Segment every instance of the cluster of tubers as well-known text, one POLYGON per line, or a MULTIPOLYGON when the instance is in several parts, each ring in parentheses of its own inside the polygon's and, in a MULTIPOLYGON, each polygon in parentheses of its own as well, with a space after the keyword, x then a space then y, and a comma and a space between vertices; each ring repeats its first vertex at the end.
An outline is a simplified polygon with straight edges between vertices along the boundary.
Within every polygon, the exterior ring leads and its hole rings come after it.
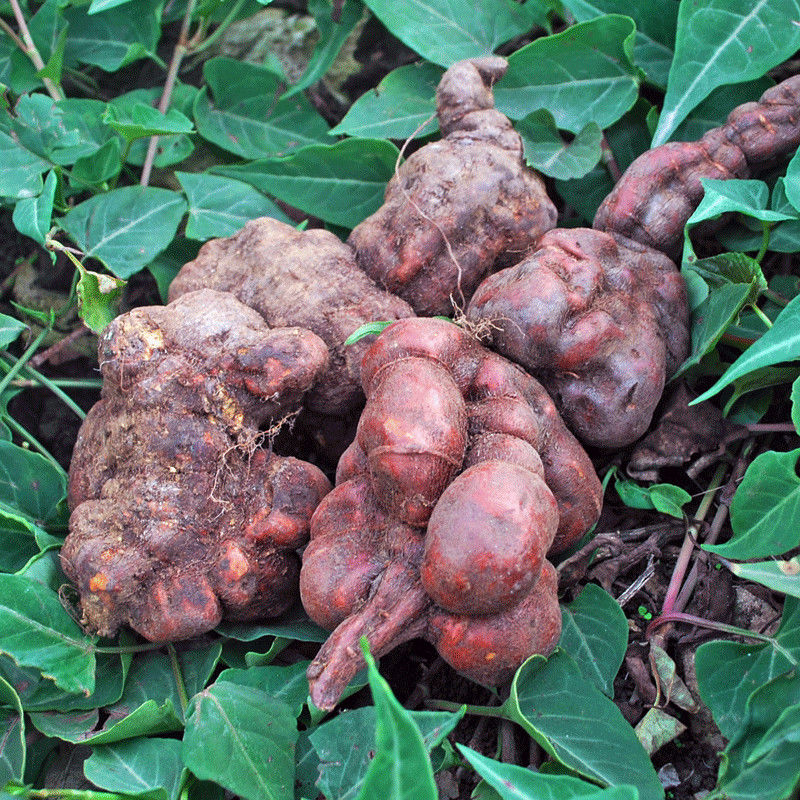
POLYGON ((353 230, 346 244, 324 230, 299 231, 272 219, 254 220, 235 236, 206 243, 172 283, 168 306, 137 309, 116 319, 100 337, 103 394, 79 433, 70 473, 71 530, 61 553, 65 572, 78 585, 85 625, 107 637, 126 624, 154 642, 190 637, 213 629, 222 619, 247 620, 279 615, 300 596, 310 618, 333 632, 309 668, 310 695, 318 708, 332 708, 363 661, 357 642, 364 635, 377 656, 416 636, 428 639, 454 668, 480 683, 495 685, 509 678, 529 654, 551 652, 561 632, 555 573, 547 557, 577 542, 599 518, 601 486, 583 446, 623 447, 646 432, 666 381, 688 354, 686 287, 672 259, 685 223, 702 196, 701 176, 740 177, 800 145, 800 78, 791 79, 731 113, 727 123, 694 143, 671 143, 640 156, 598 211, 593 229, 554 229, 557 215, 540 178, 525 166, 520 137, 493 104, 492 85, 505 71, 504 59, 490 57, 457 63, 446 72, 436 92, 442 138, 408 157, 387 188, 385 205, 353 230), (338 461, 334 489, 319 468, 263 447, 267 427, 301 407, 325 420, 360 415, 354 437, 338 461), (344 341, 362 323, 395 320, 385 331, 346 347, 344 341), (466 329, 432 315, 463 311, 466 329), (482 330, 487 348, 469 330, 482 330))

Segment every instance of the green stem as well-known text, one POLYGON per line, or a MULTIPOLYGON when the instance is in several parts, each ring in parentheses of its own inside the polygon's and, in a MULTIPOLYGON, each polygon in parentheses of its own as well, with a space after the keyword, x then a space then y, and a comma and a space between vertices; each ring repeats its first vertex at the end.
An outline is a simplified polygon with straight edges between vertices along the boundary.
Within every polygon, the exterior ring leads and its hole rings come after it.
POLYGON ((768 288, 763 290, 762 295, 781 307, 786 307, 790 301, 786 298, 771 289, 768 288))
POLYGON ((58 788, 34 789, 11 785, 3 787, 4 792, 17 797, 28 798, 32 800, 129 800, 129 796, 108 792, 89 790, 58 788))
POLYGON ((12 366, 6 374, 0 381, 0 396, 5 391, 17 375, 23 368, 25 364, 36 351, 39 345, 50 332, 52 326, 46 326, 25 351, 19 359, 10 356, 16 363, 12 366))
MULTIPOLYGON (((86 412, 55 383, 25 362, 25 356, 17 360, 12 354, 7 354, 15 363, 4 379, 4 381, 14 372, 18 372, 22 371, 29 381, 37 385, 48 389, 55 395, 83 421, 86 416, 86 412)), ((6 388, 0 381, 0 394, 6 388)), ((15 384, 18 382, 12 379, 9 383, 15 384)))
POLYGON ((180 665, 174 645, 170 642, 167 646, 171 665, 177 688, 181 708, 185 716, 188 705, 188 699, 180 665))
MULTIPOLYGON (((86 378, 88 379, 55 379, 50 381, 51 384, 62 389, 66 388, 77 389, 98 389, 102 388, 103 383, 102 379, 86 378)), ((42 384, 38 379, 32 378, 20 378, 13 381, 11 385, 16 388, 37 388, 42 384)), ((29 367, 27 369, 34 369, 29 367)))
POLYGON ((44 445, 40 442, 25 428, 12 417, 8 415, 2 417, 3 422, 23 439, 35 448, 39 453, 50 461, 62 474, 66 475, 65 471, 44 445))
POLYGON ((224 32, 232 23, 236 18, 244 5, 245 0, 238 0, 229 13, 217 27, 211 35, 206 38, 200 43, 191 47, 189 52, 193 55, 197 53, 201 52, 211 46, 224 32))
POLYGON ((96 654, 126 654, 130 653, 134 654, 138 653, 147 652, 160 649, 164 646, 163 643, 153 642, 149 642, 136 645, 116 646, 111 646, 107 647, 101 646, 96 646, 91 649, 96 654))
POLYGON ((754 312, 761 320, 765 325, 768 331, 772 327, 773 323, 767 316, 754 302, 751 307, 754 312))
POLYGON ((505 719, 506 715, 502 711, 502 706, 485 706, 462 704, 449 701, 434 699, 426 702, 427 707, 453 712, 459 712, 464 708, 467 714, 501 719, 505 719))
POLYGON ((767 251, 770 237, 770 223, 766 221, 762 221, 762 241, 760 249, 755 258, 755 259, 760 265, 767 251))
POLYGON ((664 612, 648 626, 648 635, 655 627, 672 622, 682 622, 736 636, 754 639, 770 644, 774 650, 784 656, 794 669, 799 665, 797 659, 773 637, 716 621, 681 612, 664 612))

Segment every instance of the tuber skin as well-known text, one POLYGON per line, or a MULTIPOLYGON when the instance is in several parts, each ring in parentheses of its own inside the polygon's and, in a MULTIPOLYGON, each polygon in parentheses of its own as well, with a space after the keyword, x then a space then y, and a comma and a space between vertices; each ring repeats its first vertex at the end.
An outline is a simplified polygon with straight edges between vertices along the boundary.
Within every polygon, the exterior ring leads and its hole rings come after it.
POLYGON ((169 297, 171 301, 188 292, 202 288, 210 288, 231 293, 262 316, 271 327, 299 326, 312 331, 324 340, 330 351, 329 365, 306 398, 306 404, 312 411, 330 415, 343 415, 360 408, 363 403, 359 372, 360 359, 374 337, 367 337, 346 348, 343 342, 362 324, 376 320, 392 320, 413 316, 413 310, 406 302, 380 289, 357 267, 352 250, 332 233, 319 229, 300 231, 275 219, 265 217, 250 221, 235 236, 209 241, 202 246, 196 258, 183 267, 170 286, 169 297))
POLYGON ((765 92, 757 103, 747 103, 734 108, 724 125, 709 131, 697 142, 671 142, 643 153, 630 166, 597 211, 593 225, 596 229, 621 235, 676 258, 680 255, 685 224, 703 197, 702 178, 726 179, 747 177, 777 159, 794 152, 800 145, 800 76, 793 76, 765 92))
POLYGON ((466 303, 477 285, 495 266, 510 263, 526 254, 541 234, 555 225, 556 211, 538 175, 524 165, 522 142, 508 119, 494 108, 492 86, 506 72, 507 62, 498 56, 459 61, 444 73, 436 93, 437 111, 443 139, 423 146, 403 163, 387 186, 384 205, 354 229, 347 242, 354 248, 359 266, 378 283, 409 302, 420 316, 448 315, 466 303))
POLYGON ((279 615, 296 600, 300 561, 296 551, 307 541, 310 516, 331 486, 319 469, 298 459, 278 457, 259 446, 261 425, 297 407, 327 361, 327 347, 314 333, 298 328, 269 329, 261 316, 226 293, 204 290, 186 294, 168 306, 138 308, 114 320, 101 336, 99 354, 104 383, 101 399, 90 411, 80 431, 71 466, 69 483, 70 529, 61 553, 64 572, 79 588, 84 625, 103 636, 110 636, 126 624, 151 641, 169 641, 197 636, 215 627, 222 619, 249 620, 279 615))
POLYGON ((647 430, 667 379, 689 353, 688 308, 685 285, 675 265, 665 255, 617 235, 580 228, 552 230, 543 236, 536 251, 517 265, 494 274, 481 283, 467 310, 467 319, 476 324, 487 322, 490 346, 534 374, 550 392, 571 430, 585 443, 603 447, 622 447, 638 439, 647 430))
POLYGON ((417 636, 429 639, 452 666, 474 680, 493 685, 508 679, 529 654, 551 652, 561 631, 554 569, 544 557, 570 546, 594 524, 600 513, 602 489, 587 455, 565 427, 544 389, 519 367, 484 348, 460 327, 440 319, 405 319, 388 326, 365 354, 361 373, 367 400, 355 441, 340 460, 335 486, 311 518, 311 540, 304 553, 300 581, 301 599, 311 619, 333 631, 308 670, 311 699, 319 708, 332 709, 349 681, 364 664, 358 642, 365 635, 376 657, 417 636), (393 400, 404 384, 408 396, 396 407, 393 400), (417 418, 407 414, 416 395, 417 418))

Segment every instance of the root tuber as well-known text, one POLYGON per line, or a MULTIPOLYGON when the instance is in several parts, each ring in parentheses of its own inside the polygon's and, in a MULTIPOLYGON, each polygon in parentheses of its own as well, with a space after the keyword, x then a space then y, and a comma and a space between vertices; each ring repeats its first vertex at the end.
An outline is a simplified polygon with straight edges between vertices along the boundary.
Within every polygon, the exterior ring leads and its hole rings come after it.
POLYGON ((443 139, 425 146, 409 157, 387 186, 384 205, 354 229, 348 240, 355 250, 359 266, 379 284, 408 301, 420 315, 451 314, 455 305, 463 308, 477 285, 499 263, 511 263, 525 254, 543 232, 554 226, 557 215, 540 178, 524 165, 522 141, 507 118, 495 109, 491 87, 504 73, 508 64, 501 57, 485 57, 455 63, 443 76, 437 90, 437 112, 443 139))
POLYGON ((226 293, 204 290, 186 294, 168 306, 138 308, 112 321, 100 340, 100 362, 104 380, 102 399, 93 407, 80 431, 70 470, 70 530, 61 553, 64 572, 78 586, 85 625, 102 636, 111 636, 125 623, 153 642, 195 637, 213 628, 221 619, 248 620, 278 615, 296 600, 299 565, 297 549, 307 541, 310 516, 331 485, 318 468, 293 458, 280 458, 259 447, 261 424, 295 408, 327 362, 327 347, 311 332, 297 328, 270 329, 259 315, 226 293))
POLYGON ((300 581, 301 598, 311 619, 334 631, 309 668, 311 698, 319 708, 333 708, 347 683, 364 663, 357 642, 364 635, 377 656, 412 638, 425 637, 457 669, 476 680, 493 685, 507 679, 529 654, 551 652, 561 631, 554 571, 545 554, 567 548, 598 519, 603 492, 587 455, 565 427, 542 386, 512 363, 484 348, 457 325, 438 319, 407 319, 390 325, 365 354, 361 374, 368 400, 354 442, 339 462, 336 487, 322 502, 311 520, 311 541, 304 553, 300 581))

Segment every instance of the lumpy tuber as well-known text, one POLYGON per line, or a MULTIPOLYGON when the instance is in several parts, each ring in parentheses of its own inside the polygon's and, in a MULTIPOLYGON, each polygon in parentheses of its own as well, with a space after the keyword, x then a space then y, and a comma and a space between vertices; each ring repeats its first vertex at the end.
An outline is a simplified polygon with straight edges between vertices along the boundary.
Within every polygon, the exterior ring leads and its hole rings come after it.
POLYGON ((312 516, 310 543, 304 553, 300 584, 303 604, 314 621, 334 631, 309 668, 312 701, 321 708, 331 708, 363 662, 357 643, 365 635, 377 656, 414 637, 427 637, 453 667, 477 681, 494 685, 508 678, 529 654, 551 652, 561 631, 554 568, 546 561, 546 553, 566 549, 598 519, 602 492, 590 460, 562 422, 544 389, 516 365, 487 350, 457 325, 437 319, 409 319, 394 323, 382 333, 363 358, 362 379, 367 400, 354 442, 340 461, 335 487, 312 516))
POLYGON ((89 629, 110 637, 125 623, 153 642, 195 637, 217 625, 222 619, 245 620, 278 615, 295 601, 300 563, 296 550, 307 541, 310 516, 331 485, 318 468, 296 459, 277 457, 258 446, 260 425, 296 406, 327 361, 327 347, 311 332, 297 328, 270 329, 259 315, 226 293, 204 290, 185 295, 168 306, 138 308, 114 320, 101 337, 99 355, 104 382, 102 399, 91 409, 78 436, 70 471, 70 531, 61 553, 64 571, 79 588, 83 620, 89 629))
POLYGON ((544 231, 555 226, 556 212, 538 175, 524 165, 522 140, 505 116, 494 108, 492 86, 505 72, 508 62, 497 56, 457 62, 443 75, 436 94, 438 119, 443 138, 418 150, 403 163, 387 187, 383 206, 354 229, 348 240, 362 269, 381 285, 408 301, 419 315, 452 314, 454 306, 463 307, 479 282, 495 267, 522 257, 544 231))

